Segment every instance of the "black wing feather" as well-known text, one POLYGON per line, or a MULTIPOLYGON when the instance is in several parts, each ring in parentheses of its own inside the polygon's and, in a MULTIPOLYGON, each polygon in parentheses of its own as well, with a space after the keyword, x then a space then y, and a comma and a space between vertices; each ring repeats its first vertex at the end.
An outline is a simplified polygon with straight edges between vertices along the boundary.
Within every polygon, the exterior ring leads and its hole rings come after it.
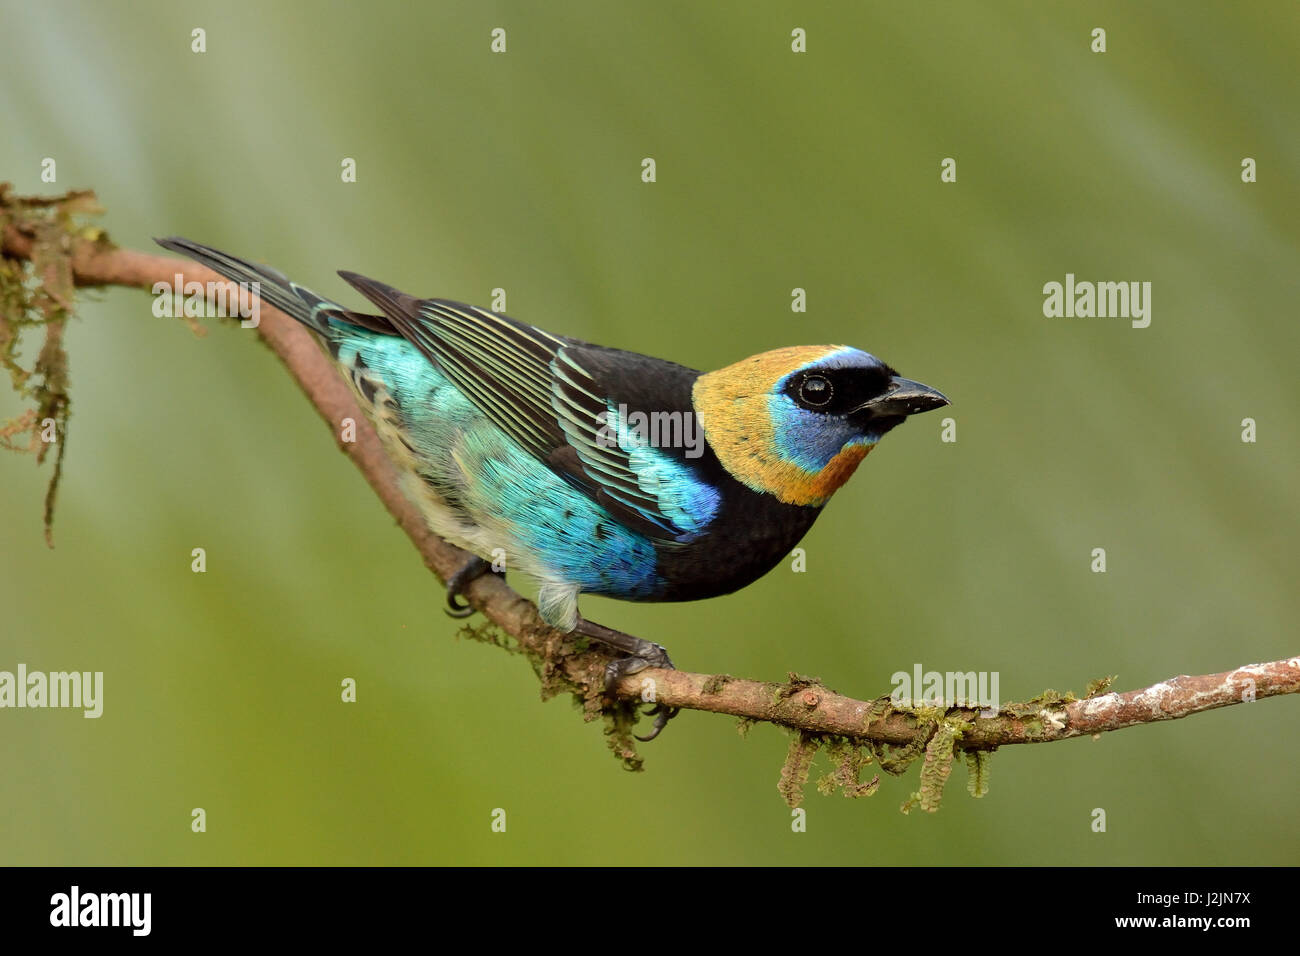
POLYGON ((626 451, 601 440, 599 435, 610 401, 611 386, 617 387, 618 355, 671 370, 680 386, 681 372, 693 380, 696 373, 688 369, 554 335, 506 316, 448 299, 416 299, 382 283, 347 271, 338 273, 384 312, 387 322, 445 374, 475 406, 523 448, 594 499, 621 522, 666 544, 684 539, 686 533, 667 517, 654 497, 641 488, 626 451), (586 366, 600 368, 600 382, 586 366))

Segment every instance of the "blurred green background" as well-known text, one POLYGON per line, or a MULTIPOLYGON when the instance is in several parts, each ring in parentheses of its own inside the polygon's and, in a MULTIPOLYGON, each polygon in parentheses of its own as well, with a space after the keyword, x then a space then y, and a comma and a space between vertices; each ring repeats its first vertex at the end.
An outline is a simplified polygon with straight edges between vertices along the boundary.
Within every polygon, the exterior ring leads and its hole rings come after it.
MULTIPOLYGON (((808 536, 806 574, 784 565, 742 593, 694 605, 632 605, 585 598, 592 619, 666 643, 682 668, 776 680, 795 670, 857 697, 887 693, 895 670, 998 670, 1004 700, 1118 674, 1117 690, 1297 653, 1297 423, 1300 8, 1292 2, 1099 4, 487 3, 5 3, 0 48, 0 172, 22 195, 94 187, 119 245, 152 250, 150 236, 179 233, 273 265, 324 294, 357 301, 333 271, 348 268, 418 293, 486 303, 503 286, 510 313, 554 331, 710 369, 781 344, 836 342, 860 346, 952 396, 959 441, 940 443, 940 414, 917 419, 886 438, 808 536), (1042 285, 1065 277, 1152 282, 1153 323, 1044 317, 1042 285), (42 158, 57 159, 57 185, 39 182, 42 158), (1107 548, 1109 572, 1089 571, 1092 548, 1107 548), (790 312, 792 288, 807 289, 808 313, 790 312), (940 183, 942 158, 957 159, 958 182, 940 183), (488 51, 493 27, 507 30, 507 53, 488 51), (1258 420, 1258 443, 1239 440, 1245 416, 1258 420), (1107 53, 1089 51, 1094 26, 1107 29, 1107 53), (342 158, 357 159, 358 182, 341 183, 342 158), (792 28, 806 29, 808 53, 791 53, 792 28), (1245 156, 1258 160, 1258 183, 1239 178, 1245 156), (657 183, 640 181, 642 158, 657 160, 657 183), (207 30, 207 53, 190 52, 193 28, 207 30)), ((769 726, 739 738, 731 718, 685 713, 645 751, 646 773, 625 774, 566 700, 538 703, 537 681, 523 660, 456 638, 439 587, 275 359, 247 331, 218 322, 199 340, 179 321, 153 318, 148 295, 120 288, 87 295, 67 335, 74 407, 53 552, 41 540, 41 498, 50 472, 17 455, 1 456, 0 668, 104 670, 105 712, 0 711, 0 863, 1280 864, 1299 861, 1300 699, 1282 698, 1108 736, 998 752, 987 798, 970 800, 958 767, 939 814, 899 815, 918 768, 863 802, 808 793, 808 832, 795 835, 775 785, 788 740, 769 726), (339 702, 342 678, 358 680, 358 703, 339 702), (190 832, 190 808, 206 808, 207 833, 190 832), (207 574, 190 572, 192 548, 207 549, 207 574), (507 810, 507 833, 490 832, 492 809, 507 810), (1091 831, 1092 809, 1107 810, 1107 833, 1091 831)))

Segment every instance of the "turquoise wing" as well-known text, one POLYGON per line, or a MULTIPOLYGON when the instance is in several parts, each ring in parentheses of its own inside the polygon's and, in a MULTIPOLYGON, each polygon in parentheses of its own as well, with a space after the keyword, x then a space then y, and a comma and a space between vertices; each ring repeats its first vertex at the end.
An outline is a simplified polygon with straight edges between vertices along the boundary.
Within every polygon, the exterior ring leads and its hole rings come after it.
MULTIPOLYGON (((627 355, 555 335, 500 314, 450 300, 417 299, 355 273, 340 272, 341 276, 382 310, 397 332, 434 363, 470 402, 519 445, 582 490, 624 524, 664 544, 683 543, 698 537, 718 510, 721 496, 686 463, 664 449, 654 448, 621 418, 619 404, 610 397, 608 384, 599 384, 587 366, 590 355, 627 355)), ((665 368, 690 372, 663 362, 665 368)), ((639 362, 655 362, 637 355, 639 362)))

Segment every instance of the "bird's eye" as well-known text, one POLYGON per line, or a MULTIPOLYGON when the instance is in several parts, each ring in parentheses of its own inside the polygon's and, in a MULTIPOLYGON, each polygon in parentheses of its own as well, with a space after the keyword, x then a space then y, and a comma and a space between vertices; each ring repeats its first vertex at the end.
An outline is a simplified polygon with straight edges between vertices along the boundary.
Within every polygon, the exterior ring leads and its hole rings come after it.
POLYGON ((833 393, 833 389, 829 380, 819 375, 810 375, 805 378, 800 385, 799 396, 808 405, 818 407, 827 405, 831 400, 833 393))

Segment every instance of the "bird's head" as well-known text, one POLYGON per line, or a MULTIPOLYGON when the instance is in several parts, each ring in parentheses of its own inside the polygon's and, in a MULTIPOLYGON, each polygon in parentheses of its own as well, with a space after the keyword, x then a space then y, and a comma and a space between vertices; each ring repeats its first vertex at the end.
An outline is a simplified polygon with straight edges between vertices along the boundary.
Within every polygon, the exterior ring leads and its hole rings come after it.
POLYGON ((719 370, 701 375, 693 386, 693 404, 708 443, 727 472, 751 489, 772 494, 790 504, 821 506, 852 474, 858 465, 884 434, 901 423, 906 417, 949 404, 948 398, 928 386, 900 377, 892 368, 866 352, 843 346, 797 346, 761 353, 719 370))

